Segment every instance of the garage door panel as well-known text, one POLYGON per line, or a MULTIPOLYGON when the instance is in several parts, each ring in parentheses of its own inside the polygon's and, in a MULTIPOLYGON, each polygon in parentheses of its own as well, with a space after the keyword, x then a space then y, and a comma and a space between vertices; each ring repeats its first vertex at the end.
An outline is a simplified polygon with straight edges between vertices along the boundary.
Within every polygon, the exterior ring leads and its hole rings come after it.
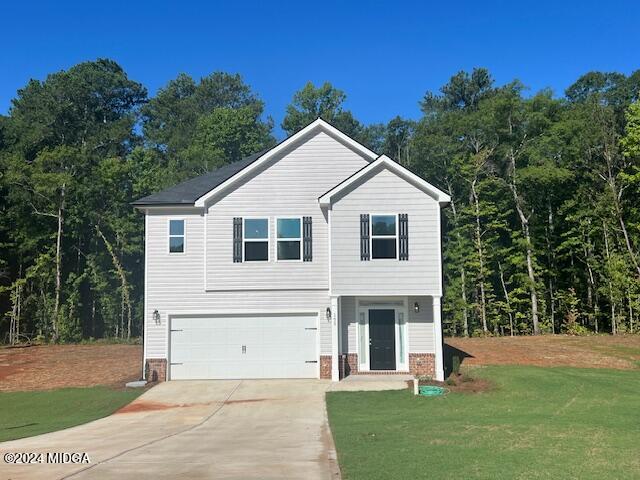
POLYGON ((172 319, 170 345, 170 378, 175 379, 287 378, 317 378, 317 317, 313 315, 256 315, 254 316, 241 316, 179 317, 172 319))

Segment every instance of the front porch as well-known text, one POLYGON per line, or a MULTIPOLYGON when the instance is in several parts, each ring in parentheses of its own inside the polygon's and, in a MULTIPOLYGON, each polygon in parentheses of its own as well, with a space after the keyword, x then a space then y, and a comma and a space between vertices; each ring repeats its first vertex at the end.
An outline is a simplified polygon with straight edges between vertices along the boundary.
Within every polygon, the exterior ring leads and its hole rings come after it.
POLYGON ((334 296, 331 300, 332 355, 323 355, 320 359, 321 377, 336 381, 352 375, 398 375, 429 376, 437 380, 444 380, 441 328, 440 296, 334 296))
POLYGON ((348 376, 339 382, 332 382, 329 391, 375 391, 398 390, 404 390, 412 387, 414 376, 410 374, 397 373, 392 375, 383 375, 361 374, 348 376))

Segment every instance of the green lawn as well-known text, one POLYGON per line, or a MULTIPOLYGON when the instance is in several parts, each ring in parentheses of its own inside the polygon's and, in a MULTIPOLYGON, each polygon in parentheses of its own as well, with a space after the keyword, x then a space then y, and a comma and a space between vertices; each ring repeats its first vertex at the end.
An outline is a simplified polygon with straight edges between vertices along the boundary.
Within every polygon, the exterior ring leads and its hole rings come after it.
POLYGON ((328 413, 344 479, 404 479, 417 478, 465 480, 470 479, 611 479, 640 478, 640 372, 587 369, 506 366, 481 368, 473 371, 473 375, 493 379, 497 388, 490 392, 478 394, 452 394, 437 398, 416 397, 407 391, 371 392, 331 392, 327 394, 328 413))
POLYGON ((106 387, 91 387, 89 388, 71 388, 48 391, 24 392, 6 392, 0 393, 0 441, 4 441, 36 435, 66 428, 88 422, 108 415, 129 403, 142 393, 143 389, 114 390, 106 387))

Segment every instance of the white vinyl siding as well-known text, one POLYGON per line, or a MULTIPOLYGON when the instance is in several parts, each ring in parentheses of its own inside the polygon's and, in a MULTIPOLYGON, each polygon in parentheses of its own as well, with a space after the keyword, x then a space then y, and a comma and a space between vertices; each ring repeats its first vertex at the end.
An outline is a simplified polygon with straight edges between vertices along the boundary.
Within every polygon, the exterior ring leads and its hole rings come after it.
POLYGON ((438 202, 385 167, 342 195, 333 205, 331 214, 332 254, 332 289, 334 295, 401 295, 405 294, 424 295, 440 295, 439 216, 439 206, 438 202), (408 213, 409 249, 409 261, 400 261, 392 259, 360 261, 360 214, 370 212, 408 213))
MULTIPOLYGON (((368 161, 323 131, 312 136, 296 148, 283 153, 229 194, 213 198, 206 211, 194 208, 151 208, 146 215, 146 259, 145 338, 146 358, 168 358, 168 316, 240 314, 289 314, 318 315, 318 350, 320 355, 331 355, 331 323, 326 320, 326 308, 330 307, 327 209, 320 209, 318 197, 366 165, 368 161), (277 262, 276 218, 313 217, 313 261, 277 262), (233 263, 233 217, 269 219, 269 261, 233 263), (168 253, 168 223, 171 218, 184 219, 185 252, 178 255, 168 253), (154 309, 161 315, 158 325, 153 317, 154 309)), ((438 202, 386 169, 361 183, 336 202, 331 213, 333 294, 342 296, 343 330, 340 334, 344 352, 356 352, 355 295, 428 295, 440 292, 438 221, 438 202), (386 260, 361 262, 359 250, 359 214, 371 212, 407 213, 409 217, 409 261, 386 260)), ((408 327, 409 352, 430 352, 433 348, 433 327, 430 303, 421 300, 421 314, 414 316, 412 296, 409 300, 408 327)))
POLYGON ((322 354, 331 354, 331 336, 330 325, 326 320, 326 308, 330 306, 330 298, 327 290, 302 290, 298 289, 284 290, 208 291, 204 291, 204 217, 194 209, 191 214, 186 214, 182 210, 181 218, 185 218, 185 228, 188 233, 188 249, 184 254, 178 255, 169 254, 167 248, 167 219, 177 214, 175 210, 150 211, 147 216, 146 248, 147 265, 146 332, 145 338, 148 358, 167 358, 167 315, 173 315, 254 312, 252 313, 317 312, 320 316, 319 328, 320 348, 322 354), (157 326, 152 313, 157 309, 160 314, 160 325, 157 326))
POLYGON ((270 164, 223 198, 214 198, 208 208, 206 217, 200 209, 150 209, 147 214, 146 248, 147 261, 146 336, 146 358, 168 358, 167 315, 255 312, 256 313, 319 312, 319 350, 322 355, 331 354, 331 325, 326 320, 326 309, 330 306, 329 287, 328 231, 326 212, 318 205, 318 197, 368 163, 366 159, 324 132, 318 132, 296 148, 277 156, 270 164), (313 260, 309 262, 276 262, 276 218, 311 216, 313 220, 313 260), (269 219, 269 261, 233 263, 233 217, 269 219), (180 218, 185 220, 188 247, 184 254, 170 256, 167 248, 168 218, 180 218), (157 308, 162 322, 157 326, 152 314, 157 308), (207 236, 206 247, 204 240, 206 226, 207 236))
POLYGON ((357 333, 357 324, 358 320, 356 316, 356 297, 350 296, 341 297, 341 322, 342 326, 341 347, 340 353, 357 353, 357 341, 356 337, 357 333))
POLYGON ((319 132, 296 148, 273 159, 267 167, 241 184, 227 195, 213 200, 208 208, 207 231, 207 290, 220 290, 329 289, 327 226, 326 211, 321 210, 317 198, 367 164, 367 160, 324 132, 319 132), (270 217, 270 262, 253 262, 233 263, 232 240, 233 217, 270 217), (310 215, 313 219, 313 260, 309 262, 277 262, 276 218, 296 218, 310 215))
POLYGON ((408 302, 408 310, 409 316, 408 323, 409 353, 435 353, 433 313, 433 305, 431 297, 409 297, 408 302), (417 301, 420 310, 417 314, 414 310, 414 305, 417 301))

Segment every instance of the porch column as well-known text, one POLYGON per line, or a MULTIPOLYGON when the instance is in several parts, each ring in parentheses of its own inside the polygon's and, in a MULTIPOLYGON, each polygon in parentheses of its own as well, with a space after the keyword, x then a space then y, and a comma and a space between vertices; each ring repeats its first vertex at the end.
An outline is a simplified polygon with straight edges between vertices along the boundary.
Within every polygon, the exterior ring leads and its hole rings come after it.
POLYGON ((332 348, 331 377, 332 381, 339 381, 339 344, 338 346, 339 339, 340 317, 340 304, 338 296, 331 296, 331 311, 332 321, 331 325, 332 341, 331 340, 332 348))
POLYGON ((441 318, 441 296, 432 296, 434 333, 435 353, 435 379, 438 381, 444 381, 444 370, 443 347, 442 325, 441 318))

